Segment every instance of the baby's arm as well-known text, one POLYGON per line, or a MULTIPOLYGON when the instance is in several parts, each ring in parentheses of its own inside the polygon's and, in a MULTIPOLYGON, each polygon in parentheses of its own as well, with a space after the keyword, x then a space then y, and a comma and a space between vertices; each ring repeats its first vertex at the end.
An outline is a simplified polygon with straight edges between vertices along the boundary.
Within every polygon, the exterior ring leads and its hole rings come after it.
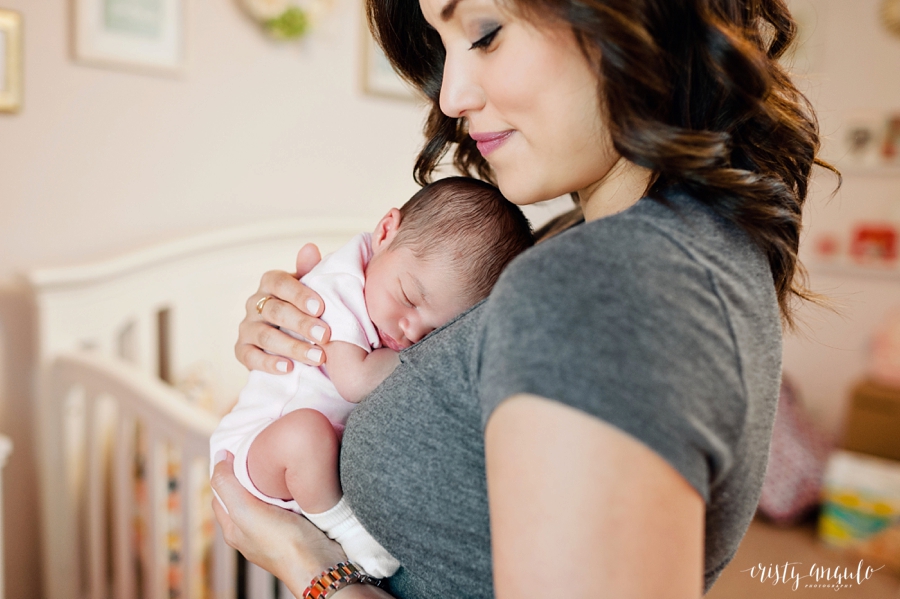
POLYGON ((377 349, 369 352, 353 343, 334 341, 324 345, 327 358, 326 370, 339 394, 347 401, 357 403, 378 386, 400 363, 397 351, 385 348, 377 349))

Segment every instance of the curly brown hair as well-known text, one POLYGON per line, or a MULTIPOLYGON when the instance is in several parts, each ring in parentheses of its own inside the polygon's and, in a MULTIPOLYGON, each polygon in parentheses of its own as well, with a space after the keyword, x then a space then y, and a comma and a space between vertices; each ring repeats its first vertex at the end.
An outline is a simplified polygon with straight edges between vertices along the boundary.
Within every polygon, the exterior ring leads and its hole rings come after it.
MULTIPOLYGON (((602 103, 615 149, 625 158, 654 172, 646 195, 662 202, 670 189, 681 188, 747 232, 768 257, 784 324, 793 326, 793 298, 816 299, 806 286, 805 272, 798 258, 799 239, 812 166, 818 165, 839 173, 817 157, 820 145, 817 120, 811 106, 779 61, 796 37, 796 26, 783 0, 506 0, 508 7, 534 22, 550 19, 568 24, 598 77, 598 101, 602 103)), ((455 145, 453 162, 460 172, 494 182, 493 172, 467 133, 464 119, 446 117, 439 106, 445 52, 439 34, 427 24, 416 0, 367 0, 367 14, 373 34, 400 75, 431 99, 432 108, 425 125, 426 142, 415 164, 415 179, 425 185, 444 155, 455 145)), ((570 214, 562 220, 568 225, 578 220, 570 214)))

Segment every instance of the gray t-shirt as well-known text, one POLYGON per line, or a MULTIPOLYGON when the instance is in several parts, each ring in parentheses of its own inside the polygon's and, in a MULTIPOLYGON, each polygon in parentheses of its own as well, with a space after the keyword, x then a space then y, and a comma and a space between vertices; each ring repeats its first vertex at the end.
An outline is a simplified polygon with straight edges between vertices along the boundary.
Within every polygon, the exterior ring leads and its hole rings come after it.
POLYGON ((672 195, 669 206, 645 198, 623 213, 577 226, 529 250, 510 265, 488 299, 401 354, 401 366, 354 411, 342 442, 341 471, 344 493, 363 524, 403 565, 388 587, 398 598, 493 597, 483 429, 493 409, 511 395, 527 392, 563 402, 614 425, 649 446, 678 470, 706 501, 705 583, 707 590, 733 556, 755 510, 763 478, 780 379, 781 326, 771 273, 764 255, 743 232, 687 196, 672 195))

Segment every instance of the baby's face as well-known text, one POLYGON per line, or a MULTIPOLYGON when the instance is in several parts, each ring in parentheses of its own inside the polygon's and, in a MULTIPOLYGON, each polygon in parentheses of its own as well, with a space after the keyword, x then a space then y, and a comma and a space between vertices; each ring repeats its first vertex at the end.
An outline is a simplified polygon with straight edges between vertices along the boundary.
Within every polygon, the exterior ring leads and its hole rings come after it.
POLYGON ((440 259, 424 261, 416 257, 408 247, 392 248, 385 247, 373 255, 366 269, 365 300, 369 315, 378 330, 383 345, 396 351, 410 346, 469 307, 470 302, 465 299, 453 273, 440 259))

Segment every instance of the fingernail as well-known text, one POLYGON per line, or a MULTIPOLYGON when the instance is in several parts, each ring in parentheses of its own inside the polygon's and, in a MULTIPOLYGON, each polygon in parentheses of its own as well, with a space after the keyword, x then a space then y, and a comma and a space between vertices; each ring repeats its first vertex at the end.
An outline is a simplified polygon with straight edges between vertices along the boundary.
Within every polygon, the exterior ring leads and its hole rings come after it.
POLYGON ((276 369, 280 372, 285 373, 288 371, 288 363, 285 361, 279 361, 276 365, 276 369))
POLYGON ((321 350, 317 348, 313 348, 307 351, 307 358, 313 362, 318 363, 321 361, 323 354, 321 350))
POLYGON ((226 458, 227 451, 224 449, 220 449, 215 453, 214 460, 214 464, 216 464, 220 462, 225 460, 226 458))
POLYGON ((308 310, 311 315, 317 315, 320 307, 320 301, 313 299, 309 299, 306 304, 308 310))
POLYGON ((325 328, 319 325, 315 325, 310 331, 311 334, 314 340, 318 341, 322 341, 324 337, 325 332, 325 328))

